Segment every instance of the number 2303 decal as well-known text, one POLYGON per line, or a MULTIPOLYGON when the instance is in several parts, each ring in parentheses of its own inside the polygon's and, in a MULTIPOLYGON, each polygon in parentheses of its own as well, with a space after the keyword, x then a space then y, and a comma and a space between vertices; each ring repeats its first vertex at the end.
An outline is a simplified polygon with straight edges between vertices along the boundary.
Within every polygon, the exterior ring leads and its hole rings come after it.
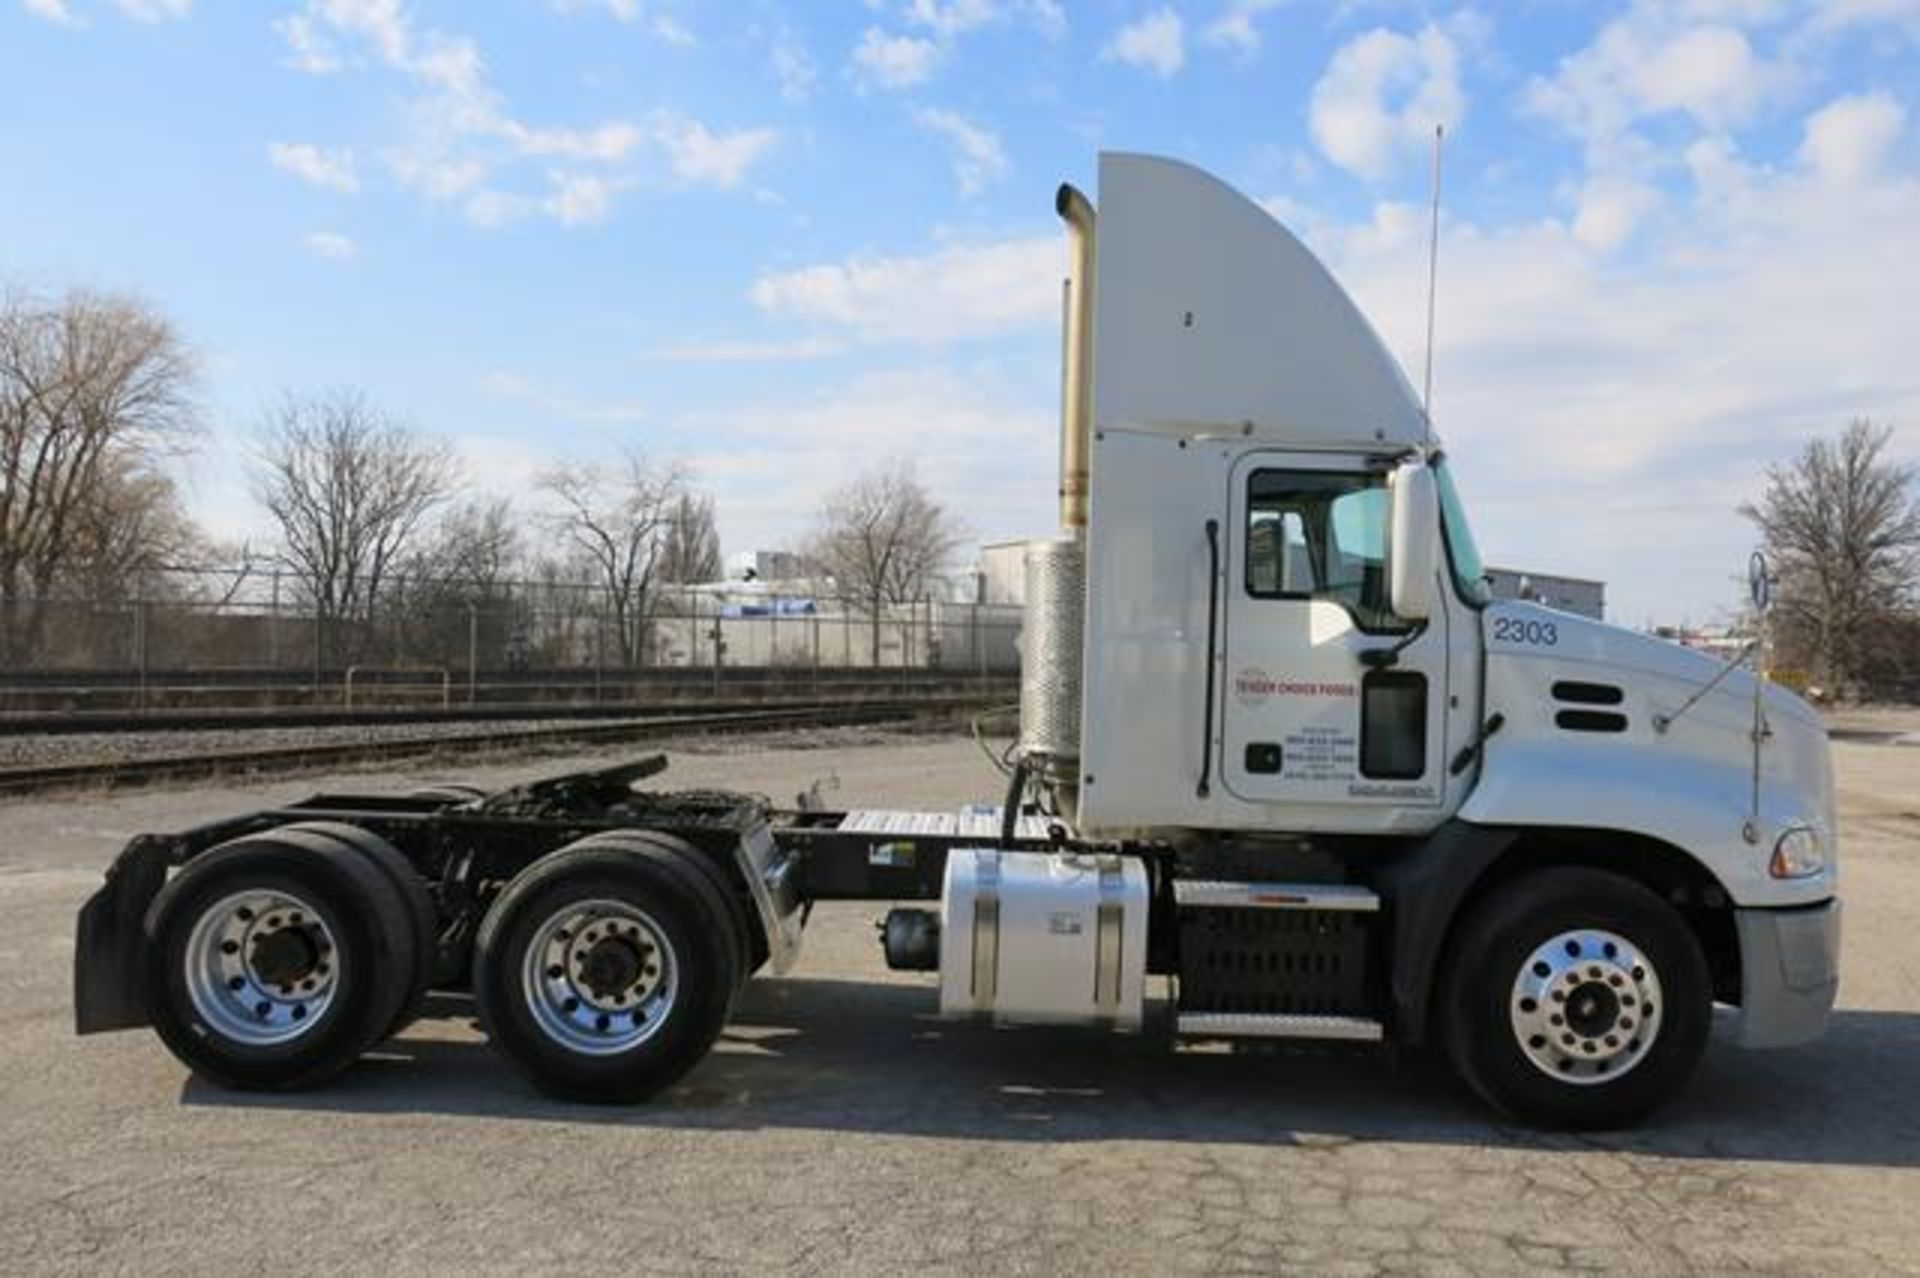
POLYGON ((1555 622, 1502 616, 1493 618, 1493 638, 1495 642, 1506 642, 1540 646, 1553 646, 1557 644, 1557 628, 1555 622))

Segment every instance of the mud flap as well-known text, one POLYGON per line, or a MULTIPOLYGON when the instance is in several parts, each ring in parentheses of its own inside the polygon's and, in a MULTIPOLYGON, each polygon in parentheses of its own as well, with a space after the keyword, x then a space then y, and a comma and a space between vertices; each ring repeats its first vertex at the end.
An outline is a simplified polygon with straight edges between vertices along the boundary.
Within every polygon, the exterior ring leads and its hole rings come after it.
POLYGON ((80 1035, 146 1026, 149 1022, 142 991, 143 968, 147 960, 143 916, 165 881, 167 862, 165 847, 137 838, 121 852, 107 871, 105 884, 83 905, 78 917, 74 961, 74 1003, 76 1030, 80 1035))

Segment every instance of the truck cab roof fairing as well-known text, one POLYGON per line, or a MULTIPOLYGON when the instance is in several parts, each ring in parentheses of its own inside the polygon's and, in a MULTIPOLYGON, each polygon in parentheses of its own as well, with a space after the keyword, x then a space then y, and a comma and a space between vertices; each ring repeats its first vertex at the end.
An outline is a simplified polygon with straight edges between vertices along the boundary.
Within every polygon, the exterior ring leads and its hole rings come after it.
POLYGON ((1357 307, 1318 259, 1262 208, 1203 171, 1172 160, 1129 153, 1100 155, 1094 365, 1096 422, 1103 427, 1159 428, 1184 433, 1226 429, 1297 445, 1414 446, 1424 437, 1424 416, 1402 370, 1357 307))

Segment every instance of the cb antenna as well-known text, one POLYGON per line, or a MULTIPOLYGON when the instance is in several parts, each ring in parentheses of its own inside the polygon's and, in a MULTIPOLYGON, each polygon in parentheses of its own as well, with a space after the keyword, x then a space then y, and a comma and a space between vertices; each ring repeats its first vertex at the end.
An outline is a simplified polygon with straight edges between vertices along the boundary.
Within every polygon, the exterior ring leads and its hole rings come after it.
POLYGON ((1436 124, 1432 151, 1429 268, 1426 322, 1426 342, 1422 405, 1427 445, 1431 445, 1432 426, 1431 405, 1437 276, 1437 260, 1441 191, 1443 124, 1436 124))

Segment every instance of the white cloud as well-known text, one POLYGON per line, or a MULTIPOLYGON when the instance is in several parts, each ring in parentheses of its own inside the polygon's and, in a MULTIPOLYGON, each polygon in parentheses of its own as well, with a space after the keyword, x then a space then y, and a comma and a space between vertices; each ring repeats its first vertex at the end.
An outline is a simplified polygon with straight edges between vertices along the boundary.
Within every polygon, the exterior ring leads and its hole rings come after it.
POLYGON ((1068 22, 1063 6, 1056 0, 1029 0, 1027 7, 1033 25, 1040 33, 1050 39, 1058 39, 1067 32, 1068 22))
POLYGON ((1619 248, 1630 239, 1643 218, 1660 204, 1660 195, 1657 189, 1629 178, 1597 176, 1588 180, 1579 192, 1577 212, 1571 228, 1575 238, 1587 247, 1605 252, 1619 248))
POLYGON ((646 352, 646 359, 669 363, 755 363, 814 359, 840 354, 849 349, 844 342, 821 338, 804 338, 788 340, 764 341, 694 341, 675 343, 653 348, 646 352))
POLYGON ((940 109, 924 108, 915 111, 914 119, 921 127, 945 138, 954 150, 953 168, 962 195, 975 196, 989 183, 1005 173, 1007 162, 999 136, 970 122, 956 112, 940 109))
POLYGON ((601 9, 620 22, 627 23, 637 22, 645 10, 639 0, 552 0, 552 7, 563 14, 592 9, 601 9))
POLYGON ((83 20, 73 10, 68 0, 24 0, 24 8, 30 15, 55 24, 78 27, 83 24, 83 20))
POLYGON ((114 0, 115 6, 126 16, 136 21, 150 23, 183 19, 190 15, 193 0, 114 0))
POLYGON ((1169 7, 1163 7, 1121 28, 1102 51, 1103 59, 1116 60, 1166 78, 1178 72, 1185 63, 1184 23, 1179 13, 1169 7))
POLYGON ((983 536, 1037 535, 1051 529, 1055 516, 1053 486, 1046 478, 1056 464, 1055 369, 1041 368, 1012 372, 998 365, 952 365, 928 361, 893 370, 865 372, 800 396, 767 394, 684 417, 667 425, 673 437, 686 440, 686 455, 702 487, 714 493, 729 546, 774 547, 795 544, 805 533, 825 494, 846 481, 850 468, 910 456, 922 478, 937 484, 939 500, 983 536))
POLYGON ((530 128, 510 119, 502 119, 496 127, 523 155, 557 157, 590 162, 609 163, 623 159, 646 139, 646 134, 637 126, 628 122, 616 122, 586 129, 560 129, 530 128))
POLYGON ((1398 162, 1428 143, 1437 124, 1452 128, 1464 114, 1465 102, 1459 79, 1459 47, 1449 33, 1431 24, 1414 36, 1379 27, 1356 37, 1338 49, 1311 93, 1309 131, 1319 150, 1336 165, 1369 181, 1386 178, 1398 162))
POLYGON ((331 39, 325 34, 315 16, 305 13, 296 13, 277 20, 273 27, 288 49, 287 65, 302 72, 317 75, 331 74, 342 69, 342 62, 331 39))
POLYGON ((1284 0, 1229 0, 1218 17, 1204 29, 1203 38, 1208 44, 1228 48, 1242 58, 1250 57, 1260 50, 1263 39, 1257 20, 1264 13, 1279 6, 1284 0))
MULTIPOLYGON (((297 68, 319 75, 368 65, 395 72, 412 83, 415 93, 404 105, 405 134, 384 152, 387 166, 402 185, 433 201, 457 201, 467 219, 482 227, 501 226, 532 213, 544 213, 565 226, 589 225, 610 216, 614 194, 645 183, 733 188, 777 140, 771 129, 717 130, 698 120, 661 110, 642 121, 611 120, 580 128, 531 124, 519 118, 489 80, 479 48, 465 36, 418 27, 399 0, 307 0, 302 8, 274 24, 297 68)), ((616 18, 639 20, 647 10, 615 3, 608 9, 616 18)), ((314 155, 287 156, 318 181, 314 155)), ((675 39, 656 24, 656 34, 675 39)))
POLYGON ((853 52, 853 61, 862 81, 889 89, 903 89, 922 83, 932 75, 940 55, 940 48, 934 41, 912 36, 890 35, 878 27, 867 27, 853 52))
POLYGON ((1062 241, 1050 235, 944 247, 924 256, 859 255, 842 262, 820 264, 763 276, 752 286, 751 299, 764 311, 838 329, 867 342, 937 343, 1044 329, 1058 323, 1058 282, 1063 266, 1062 241))
POLYGON ((1901 104, 1885 91, 1839 98, 1807 118, 1800 159, 1822 178, 1835 184, 1854 185, 1882 175, 1888 154, 1904 132, 1906 113, 1901 104))
POLYGON ((1605 147, 1643 119, 1673 113, 1685 116, 1704 129, 1720 131, 1746 123, 1765 99, 1788 83, 1787 71, 1757 55, 1744 29, 1724 22, 1696 21, 1692 10, 1642 0, 1625 15, 1606 24, 1590 44, 1560 61, 1553 74, 1534 78, 1525 97, 1530 109, 1593 146, 1605 147))
POLYGON ((683 183, 724 189, 739 186, 750 168, 775 144, 778 135, 771 129, 759 128, 716 133, 700 122, 663 114, 656 122, 655 135, 668 151, 674 176, 683 183))
MULTIPOLYGON (((1605 203, 1637 196, 1599 193, 1568 221, 1524 219, 1507 225, 1446 224, 1441 245, 1435 402, 1437 427, 1459 461, 1484 549, 1495 562, 1607 578, 1612 613, 1623 620, 1709 618, 1754 539, 1733 508, 1756 492, 1763 466, 1860 414, 1906 427, 1920 419, 1920 365, 1912 360, 1907 277, 1886 264, 1920 259, 1920 176, 1876 160, 1910 135, 1892 131, 1887 111, 1844 100, 1855 123, 1827 156, 1854 185, 1836 185, 1816 142, 1803 149, 1804 165, 1779 168, 1744 162, 1725 141, 1696 142, 1684 157, 1698 188, 1673 217, 1641 218, 1633 254, 1606 253, 1605 203)), ((1418 369, 1422 347, 1426 259, 1424 208, 1384 203, 1363 223, 1306 219, 1308 238, 1371 316, 1406 367, 1418 369)))
MULTIPOLYGON (((193 0, 113 0, 113 7, 124 17, 137 22, 150 24, 187 18, 191 13, 193 0)), ((54 24, 78 28, 86 26, 86 19, 77 12, 70 0, 22 0, 22 6, 29 15, 54 24)))
POLYGON ((613 198, 621 183, 601 175, 595 174, 561 172, 552 175, 553 190, 541 207, 563 226, 574 227, 597 224, 604 221, 610 212, 613 198))
POLYGON ((314 231, 302 237, 301 244, 309 252, 316 256, 333 261, 350 261, 358 256, 358 247, 355 241, 341 233, 329 231, 314 231))
POLYGON ((652 22, 652 31, 661 40, 676 47, 687 48, 695 46, 698 42, 691 30, 670 14, 660 14, 652 22))
POLYGON ((351 193, 359 189, 359 181, 351 148, 323 148, 307 143, 269 143, 267 150, 270 162, 274 167, 290 174, 311 185, 340 192, 351 193))
POLYGON ((649 414, 645 406, 633 401, 597 402, 553 390, 519 374, 503 370, 492 370, 482 376, 480 390, 490 398, 526 404, 548 415, 585 425, 602 426, 630 426, 647 422, 649 414))
POLYGON ((977 28, 1004 21, 1016 15, 1024 16, 1035 29, 1050 39, 1063 34, 1067 24, 1066 16, 1058 0, 909 0, 904 9, 904 17, 909 24, 932 31, 943 44, 977 28))
POLYGON ((792 104, 808 101, 818 78, 818 72, 809 53, 789 36, 783 36, 773 44, 769 55, 770 63, 782 98, 792 104))
POLYGON ((905 9, 908 22, 930 29, 944 41, 1002 17, 1002 7, 997 0, 912 0, 905 9))

